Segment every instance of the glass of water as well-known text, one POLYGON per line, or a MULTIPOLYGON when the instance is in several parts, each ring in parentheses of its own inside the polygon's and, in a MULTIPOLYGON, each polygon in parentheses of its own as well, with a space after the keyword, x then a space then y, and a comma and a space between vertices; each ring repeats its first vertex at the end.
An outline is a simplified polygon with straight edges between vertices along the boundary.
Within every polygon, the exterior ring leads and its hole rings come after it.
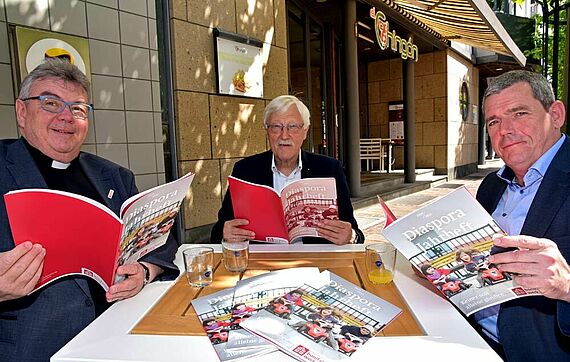
POLYGON ((183 251, 183 257, 187 276, 189 284, 194 287, 204 287, 210 285, 213 279, 213 260, 214 250, 210 247, 193 247, 183 251))
POLYGON ((223 260, 225 268, 230 272, 241 272, 245 271, 248 265, 249 253, 249 242, 248 240, 237 242, 231 242, 223 240, 222 239, 223 260))

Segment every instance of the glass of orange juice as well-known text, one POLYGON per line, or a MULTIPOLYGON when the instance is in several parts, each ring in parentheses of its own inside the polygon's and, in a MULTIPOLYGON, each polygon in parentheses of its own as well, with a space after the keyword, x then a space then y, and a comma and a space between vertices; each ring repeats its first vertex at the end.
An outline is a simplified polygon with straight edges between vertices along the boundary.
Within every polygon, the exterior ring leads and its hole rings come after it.
POLYGON ((392 244, 385 242, 375 243, 367 245, 365 249, 366 255, 366 262, 368 278, 373 284, 387 284, 392 282, 394 276, 396 256, 396 249, 392 244))

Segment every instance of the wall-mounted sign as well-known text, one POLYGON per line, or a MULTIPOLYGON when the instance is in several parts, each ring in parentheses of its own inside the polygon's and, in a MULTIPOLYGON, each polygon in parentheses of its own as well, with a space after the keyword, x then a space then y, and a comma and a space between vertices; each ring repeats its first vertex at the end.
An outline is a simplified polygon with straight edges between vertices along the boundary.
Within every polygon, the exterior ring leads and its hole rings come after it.
POLYGON ((21 79, 22 79, 31 71, 40 64, 47 58, 61 58, 69 61, 76 66, 90 79, 90 66, 88 41, 83 38, 56 33, 25 28, 21 27, 16 27, 16 34, 18 61, 21 79))
POLYGON ((390 138, 394 141, 398 141, 402 142, 404 139, 404 105, 400 102, 395 103, 390 103, 388 106, 389 116, 388 114, 389 126, 389 130, 390 138))
POLYGON ((230 33, 216 28, 214 32, 215 50, 215 56, 218 93, 260 98, 263 97, 263 63, 262 52, 263 44, 261 41, 242 36, 234 33, 230 33))
POLYGON ((459 98, 459 107, 461 116, 463 121, 468 121, 469 111, 469 91, 467 83, 463 81, 460 89, 459 98))
POLYGON ((399 52, 402 59, 411 59, 417 62, 419 57, 418 47, 413 42, 412 35, 406 40, 397 35, 395 30, 390 31, 389 21, 387 19, 384 13, 372 7, 370 10, 370 15, 375 21, 374 27, 378 44, 382 50, 390 49, 395 52, 399 52))

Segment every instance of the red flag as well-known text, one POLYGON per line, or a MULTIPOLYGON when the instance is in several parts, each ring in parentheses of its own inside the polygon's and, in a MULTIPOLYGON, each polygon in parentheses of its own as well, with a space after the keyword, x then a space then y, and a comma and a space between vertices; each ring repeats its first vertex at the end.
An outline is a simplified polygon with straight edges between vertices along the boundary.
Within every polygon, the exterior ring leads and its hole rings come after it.
POLYGON ((386 215, 386 221, 384 225, 384 228, 388 226, 397 219, 396 217, 387 205, 380 196, 377 196, 380 204, 384 211, 386 215))

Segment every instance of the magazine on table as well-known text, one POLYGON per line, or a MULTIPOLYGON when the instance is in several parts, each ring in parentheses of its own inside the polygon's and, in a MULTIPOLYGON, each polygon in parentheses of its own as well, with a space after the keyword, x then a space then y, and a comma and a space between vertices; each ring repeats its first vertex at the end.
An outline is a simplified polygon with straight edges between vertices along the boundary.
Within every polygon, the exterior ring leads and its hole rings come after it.
POLYGON ((227 349, 227 343, 229 336, 235 332, 236 326, 238 322, 233 316, 232 312, 234 288, 229 288, 209 295, 194 299, 192 304, 201 323, 214 349, 221 361, 234 361, 272 352, 276 350, 274 347, 266 344, 246 349, 227 349))
POLYGON ((494 234, 504 234, 501 228, 464 186, 392 222, 384 228, 382 234, 391 243, 443 294, 462 312, 468 316, 477 311, 516 298, 541 294, 537 289, 524 288, 514 283, 510 274, 499 270, 496 265, 488 263, 488 259, 493 243, 492 239, 494 234))
POLYGON ((233 298, 232 317, 232 321, 235 328, 230 334, 227 345, 227 349, 238 348, 246 348, 264 345, 275 349, 275 347, 260 337, 245 330, 240 327, 240 323, 253 315, 259 310, 269 306, 276 311, 282 314, 290 314, 294 304, 299 302, 293 300, 281 299, 284 294, 289 293, 305 282, 319 277, 320 273, 318 268, 314 267, 303 267, 299 268, 292 268, 273 271, 238 281, 236 285, 233 298))
MULTIPOLYGON (((128 199, 123 203, 118 216, 107 207, 93 200, 80 195, 56 190, 44 189, 24 189, 12 191, 4 195, 8 217, 14 241, 16 245, 29 240, 35 243, 40 243, 46 250, 42 274, 34 291, 48 283, 69 274, 79 274, 91 277, 106 290, 119 278, 115 275, 118 265, 134 262, 146 254, 165 244, 181 205, 194 177, 194 173, 189 173, 175 181, 144 191, 128 199)), ((106 197, 111 199, 116 191, 111 189, 106 197)))
POLYGON ((256 232, 255 240, 273 243, 291 243, 302 237, 318 237, 317 224, 323 220, 328 219, 334 220, 338 219, 338 208, 336 188, 336 182, 334 178, 311 178, 296 180, 284 187, 279 195, 272 187, 251 183, 229 175, 228 181, 233 205, 234 217, 248 220, 249 224, 243 228, 256 232))
POLYGON ((366 342, 378 333, 392 321, 401 314, 401 310, 395 306, 328 271, 323 271, 318 278, 313 279, 273 300, 269 305, 241 323, 243 328, 264 338, 275 345, 282 351, 298 360, 316 362, 348 360, 358 360, 358 353, 361 348, 366 348, 366 342))

